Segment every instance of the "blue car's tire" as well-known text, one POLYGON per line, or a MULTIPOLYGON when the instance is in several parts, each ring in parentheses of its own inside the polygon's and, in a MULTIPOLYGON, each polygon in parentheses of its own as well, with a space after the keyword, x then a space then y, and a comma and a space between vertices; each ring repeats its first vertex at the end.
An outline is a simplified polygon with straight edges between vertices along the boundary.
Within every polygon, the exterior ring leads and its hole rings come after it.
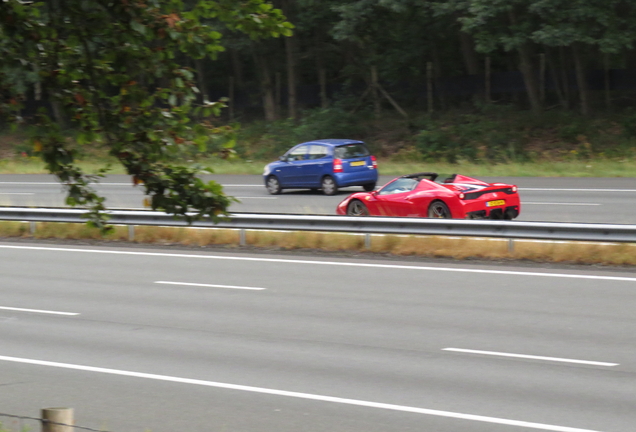
POLYGON ((322 178, 321 187, 325 195, 335 195, 338 191, 338 186, 335 180, 330 176, 326 176, 322 178))
POLYGON ((269 193, 273 195, 276 195, 281 193, 282 189, 279 181, 277 177, 272 175, 270 175, 267 179, 266 184, 266 188, 269 193))
POLYGON ((376 183, 374 182, 372 183, 370 183, 363 185, 364 190, 368 192, 374 191, 376 187, 376 183))

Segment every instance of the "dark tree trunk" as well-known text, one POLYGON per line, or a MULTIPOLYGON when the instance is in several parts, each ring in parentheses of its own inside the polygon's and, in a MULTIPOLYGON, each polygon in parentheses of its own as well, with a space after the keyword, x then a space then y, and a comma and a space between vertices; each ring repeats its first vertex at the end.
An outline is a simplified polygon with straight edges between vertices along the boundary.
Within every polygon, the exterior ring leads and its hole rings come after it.
POLYGON ((273 121, 277 119, 276 111, 275 94, 271 71, 270 70, 269 65, 263 53, 259 50, 257 45, 254 50, 254 59, 260 79, 262 100, 265 118, 268 121, 273 121))
POLYGON ((233 73, 234 80, 236 85, 239 89, 244 87, 244 81, 243 64, 241 60, 237 49, 233 48, 230 48, 230 55, 233 73))
POLYGON ((207 101, 209 97, 206 81, 205 74, 204 63, 203 59, 197 59, 193 61, 195 61, 195 65, 197 73, 197 84, 200 91, 200 95, 203 102, 207 101))
POLYGON ((546 52, 546 60, 549 73, 555 87, 555 91, 560 104, 565 109, 569 108, 569 104, 564 91, 565 84, 559 77, 556 66, 550 51, 546 52))
POLYGON ((320 89, 320 96, 321 108, 324 109, 328 107, 329 103, 327 95, 327 74, 324 62, 323 52, 323 48, 324 44, 322 39, 323 31, 320 29, 315 32, 315 52, 316 70, 318 73, 318 78, 320 89))
POLYGON ((590 115, 589 93, 587 84, 587 80, 584 62, 582 57, 580 45, 576 42, 572 47, 577 84, 579 91, 581 113, 584 115, 590 115))
POLYGON ((381 118, 381 102, 379 94, 378 81, 377 67, 372 65, 371 70, 371 91, 374 108, 374 115, 376 119, 381 118))
MULTIPOLYGON (((528 41, 516 46, 520 61, 519 68, 523 76, 525 86, 532 112, 536 114, 540 113, 542 110, 542 106, 540 98, 540 89, 532 59, 532 51, 528 41)), ((517 17, 515 9, 509 11, 509 18, 510 24, 515 25, 517 24, 517 17)))
POLYGON ((533 64, 531 55, 531 51, 528 45, 523 45, 517 48, 520 60, 520 70, 523 76, 524 81, 531 109, 533 113, 537 114, 542 111, 542 105, 540 99, 539 85, 533 64))
POLYGON ((468 75, 478 75, 480 72, 479 62, 477 54, 475 48, 474 40, 471 35, 461 31, 459 31, 459 37, 462 55, 464 60, 464 62, 468 75))
POLYGON ((296 41, 293 36, 285 38, 285 43, 287 67, 287 76, 288 98, 288 117, 294 120, 297 116, 297 104, 296 81, 296 41))
POLYGON ((441 84, 442 68, 441 61, 437 44, 433 43, 432 42, 433 65, 435 86, 440 98, 441 106, 441 110, 446 110, 447 106, 447 101, 445 89, 441 84))

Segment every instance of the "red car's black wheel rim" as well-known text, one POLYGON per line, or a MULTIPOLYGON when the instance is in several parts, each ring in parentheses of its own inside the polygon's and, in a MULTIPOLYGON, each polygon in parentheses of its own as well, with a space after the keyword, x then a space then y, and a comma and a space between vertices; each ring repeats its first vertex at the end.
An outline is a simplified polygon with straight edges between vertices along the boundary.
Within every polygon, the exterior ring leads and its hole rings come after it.
POLYGON ((347 215, 352 216, 368 216, 369 212, 367 208, 362 202, 358 200, 353 200, 355 201, 350 202, 347 208, 347 215))
POLYGON ((440 201, 435 201, 429 206, 428 213, 428 217, 433 218, 451 218, 451 214, 449 209, 446 204, 440 201))

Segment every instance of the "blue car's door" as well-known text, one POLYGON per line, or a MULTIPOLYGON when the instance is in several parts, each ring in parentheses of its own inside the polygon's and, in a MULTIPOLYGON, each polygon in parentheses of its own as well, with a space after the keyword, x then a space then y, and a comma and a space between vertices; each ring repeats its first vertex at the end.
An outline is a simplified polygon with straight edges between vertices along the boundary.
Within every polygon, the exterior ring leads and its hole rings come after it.
POLYGON ((317 144, 311 144, 309 147, 307 159, 302 165, 301 175, 302 177, 302 182, 305 187, 320 188, 322 176, 331 172, 332 170, 332 158, 328 156, 328 149, 326 146, 317 144))
POLYGON ((279 168, 280 181, 283 187, 291 188, 298 187, 303 187, 302 170, 307 158, 308 145, 301 145, 290 150, 284 157, 282 161, 283 163, 279 168))

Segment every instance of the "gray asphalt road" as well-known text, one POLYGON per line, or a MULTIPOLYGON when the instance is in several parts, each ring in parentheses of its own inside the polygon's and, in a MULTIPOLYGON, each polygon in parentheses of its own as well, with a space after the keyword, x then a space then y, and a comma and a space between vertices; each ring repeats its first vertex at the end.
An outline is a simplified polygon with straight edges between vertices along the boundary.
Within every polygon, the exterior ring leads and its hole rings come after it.
MULTIPOLYGON (((518 220, 535 221, 609 223, 636 223, 636 179, 627 178, 482 178, 487 181, 499 181, 519 185, 522 202, 522 213, 518 220)), ((240 176, 223 175, 209 177, 223 184, 227 193, 240 199, 241 203, 233 205, 231 210, 238 212, 324 214, 334 214, 337 204, 349 194, 361 188, 347 188, 342 190, 339 195, 331 197, 300 190, 285 191, 282 195, 274 196, 267 194, 260 176, 240 176)), ((0 206, 64 206, 64 196, 59 185, 50 176, 26 175, 0 175, 0 206)), ((143 196, 141 189, 132 187, 127 176, 109 176, 97 189, 107 197, 107 205, 116 208, 143 208, 143 196)), ((382 176, 380 183, 388 182, 392 177, 382 176)))
POLYGON ((569 432, 623 432, 634 430, 636 389, 636 272, 597 269, 537 268, 377 260, 159 249, 106 248, 15 243, 0 244, 0 412, 36 416, 43 407, 68 406, 76 409, 78 425, 122 431, 359 432, 404 431, 492 432, 538 430, 569 432))

